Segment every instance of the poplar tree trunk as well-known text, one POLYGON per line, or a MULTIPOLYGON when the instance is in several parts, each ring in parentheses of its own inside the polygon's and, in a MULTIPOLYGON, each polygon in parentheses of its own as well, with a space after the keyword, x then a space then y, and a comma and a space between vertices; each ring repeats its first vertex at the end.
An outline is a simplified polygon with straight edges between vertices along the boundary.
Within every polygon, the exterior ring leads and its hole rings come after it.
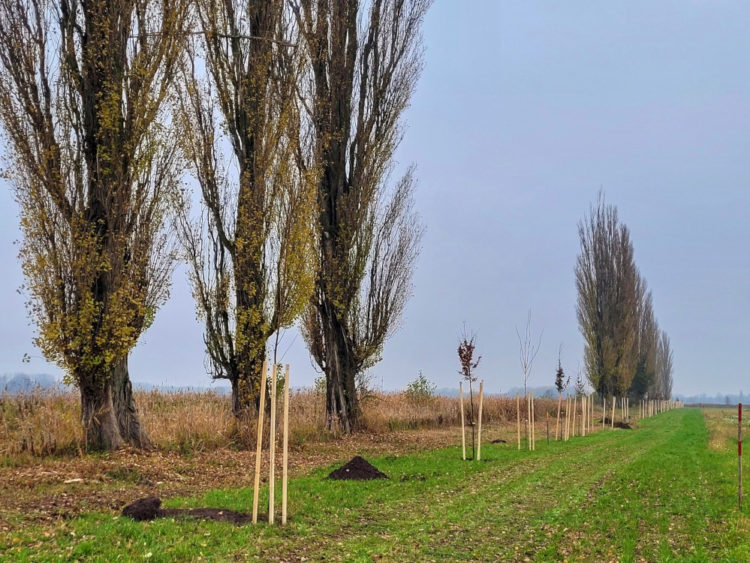
POLYGON ((85 436, 86 448, 90 450, 113 450, 128 445, 140 448, 150 448, 152 444, 143 428, 135 402, 129 375, 127 357, 114 366, 109 377, 104 378, 104 383, 81 386, 81 418, 85 436))
POLYGON ((338 425, 343 432, 348 434, 355 430, 359 425, 361 413, 356 388, 356 376, 357 372, 354 356, 343 326, 333 312, 333 305, 326 300, 323 306, 328 309, 328 314, 322 316, 326 325, 324 329, 326 335, 324 339, 326 359, 325 371, 326 375, 326 425, 329 430, 335 430, 338 425))
POLYGON ((112 450, 120 448, 124 445, 119 429, 113 401, 112 383, 108 379, 104 384, 92 386, 81 386, 81 416, 84 433, 84 439, 87 449, 94 450, 112 450))
MULTIPOLYGON (((242 251, 235 251, 233 257, 235 261, 233 276, 237 285, 236 294, 236 313, 239 320, 235 330, 233 356, 229 377, 232 387, 232 400, 233 414, 238 417, 251 408, 257 410, 260 406, 260 389, 262 365, 266 355, 266 344, 268 336, 268 321, 264 312, 265 290, 265 279, 263 274, 262 247, 259 241, 254 239, 250 231, 251 227, 246 219, 238 228, 237 240, 241 242, 242 251)), ((254 215, 253 206, 247 201, 254 192, 251 183, 245 180, 238 215, 242 217, 254 215)))
POLYGON ((265 348, 263 348, 260 353, 254 354, 243 363, 248 367, 244 370, 240 371, 230 378, 231 388, 231 398, 233 414, 238 417, 251 408, 256 410, 260 408, 260 384, 262 368, 265 355, 265 348))
POLYGON ((112 384, 113 403, 120 435, 123 441, 132 446, 140 448, 150 448, 152 444, 141 422, 134 398, 132 386, 129 376, 128 361, 127 357, 113 367, 112 384))

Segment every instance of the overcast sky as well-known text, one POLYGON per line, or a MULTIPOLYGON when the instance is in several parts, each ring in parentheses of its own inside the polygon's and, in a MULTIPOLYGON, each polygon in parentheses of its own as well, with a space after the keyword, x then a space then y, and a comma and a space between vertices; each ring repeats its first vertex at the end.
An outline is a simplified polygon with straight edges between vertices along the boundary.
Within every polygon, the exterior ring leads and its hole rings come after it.
MULTIPOLYGON (((425 69, 406 116, 408 129, 397 156, 401 166, 416 163, 419 182, 415 203, 426 227, 411 300, 399 331, 386 345, 383 360, 372 369, 374 380, 386 389, 402 388, 421 371, 441 388, 458 386, 456 345, 464 322, 476 333, 482 361, 477 372, 491 393, 521 385, 516 326, 521 330, 531 309, 533 330, 544 334, 529 384, 552 385, 561 342, 563 367, 573 376, 581 363, 583 345, 575 315, 574 265, 578 249, 577 226, 601 187, 631 231, 636 261, 651 290, 658 323, 671 337, 675 360, 675 393, 749 391, 747 350, 750 343, 750 221, 750 3, 715 0, 571 2, 437 0, 424 22, 425 69)), ((130 357, 132 380, 173 385, 207 385, 202 337, 184 270, 177 270, 170 299, 130 357)), ((62 373, 44 361, 31 342, 33 336, 18 289, 23 281, 13 242, 19 238, 17 209, 6 185, 0 192, 0 259, 4 265, 0 293, 5 296, 0 323, 0 372, 62 373), (30 364, 20 363, 25 352, 32 356, 30 364)), ((291 332, 285 337, 294 385, 310 385, 316 376, 302 339, 291 332)))

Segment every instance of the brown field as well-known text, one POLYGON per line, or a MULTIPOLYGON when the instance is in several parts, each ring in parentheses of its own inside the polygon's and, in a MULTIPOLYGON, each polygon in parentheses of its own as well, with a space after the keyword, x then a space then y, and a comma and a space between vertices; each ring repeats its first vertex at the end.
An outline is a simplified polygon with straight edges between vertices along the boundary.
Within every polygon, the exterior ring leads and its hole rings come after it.
MULTIPOLYGON (((727 444, 736 444, 737 436, 737 406, 731 407, 721 406, 721 408, 706 408, 702 409, 707 427, 710 433, 709 444, 709 448, 719 451, 723 451, 727 449, 727 444)), ((750 435, 750 419, 746 418, 746 414, 743 412, 743 441, 747 442, 750 435)))

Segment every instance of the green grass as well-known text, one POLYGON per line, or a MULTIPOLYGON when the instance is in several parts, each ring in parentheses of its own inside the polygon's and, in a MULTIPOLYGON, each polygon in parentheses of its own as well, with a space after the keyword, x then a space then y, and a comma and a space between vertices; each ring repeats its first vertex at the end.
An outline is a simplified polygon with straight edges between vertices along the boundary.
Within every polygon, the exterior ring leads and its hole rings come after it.
MULTIPOLYGON (((375 559, 416 561, 477 559, 482 560, 661 560, 750 561, 750 538, 747 517, 738 513, 736 505, 736 453, 730 445, 718 452, 708 448, 708 432, 701 411, 682 408, 642 422, 637 430, 605 430, 588 437, 548 445, 540 440, 536 452, 517 451, 514 444, 484 445, 482 462, 461 462, 459 448, 425 452, 417 456, 388 457, 369 460, 393 478, 386 482, 337 482, 324 479, 330 467, 290 482, 290 521, 288 527, 246 526, 165 519, 142 524, 108 514, 92 514, 51 527, 28 524, 19 531, 0 535, 0 558, 41 561, 62 558, 108 560, 146 558, 153 561, 258 559, 371 561, 375 559)), ((252 490, 212 490, 201 498, 170 500, 167 506, 207 506, 249 511, 252 505, 252 490)))

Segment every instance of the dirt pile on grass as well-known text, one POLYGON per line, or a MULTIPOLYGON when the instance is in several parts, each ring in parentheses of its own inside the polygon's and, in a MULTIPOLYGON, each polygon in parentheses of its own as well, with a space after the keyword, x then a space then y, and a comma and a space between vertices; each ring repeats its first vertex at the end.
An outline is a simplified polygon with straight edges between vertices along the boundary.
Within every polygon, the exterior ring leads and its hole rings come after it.
MULTIPOLYGON (((633 429, 633 426, 629 423, 622 421, 616 421, 614 422, 614 426, 615 428, 626 429, 633 429)), ((610 427, 612 423, 610 418, 605 418, 604 424, 608 427, 610 427)))
POLYGON ((355 456, 346 464, 330 473, 327 478, 337 480, 361 480, 384 479, 390 478, 360 456, 355 456))
POLYGON ((159 514, 161 501, 157 496, 151 496, 139 499, 124 507, 122 511, 122 515, 137 521, 142 521, 153 520, 159 514))
POLYGON ((211 508, 196 508, 192 509, 170 508, 160 509, 161 501, 158 497, 150 496, 138 500, 125 507, 122 511, 122 515, 129 517, 137 521, 146 521, 164 517, 185 518, 193 518, 205 520, 210 520, 241 524, 247 523, 251 521, 250 515, 230 510, 211 508))

